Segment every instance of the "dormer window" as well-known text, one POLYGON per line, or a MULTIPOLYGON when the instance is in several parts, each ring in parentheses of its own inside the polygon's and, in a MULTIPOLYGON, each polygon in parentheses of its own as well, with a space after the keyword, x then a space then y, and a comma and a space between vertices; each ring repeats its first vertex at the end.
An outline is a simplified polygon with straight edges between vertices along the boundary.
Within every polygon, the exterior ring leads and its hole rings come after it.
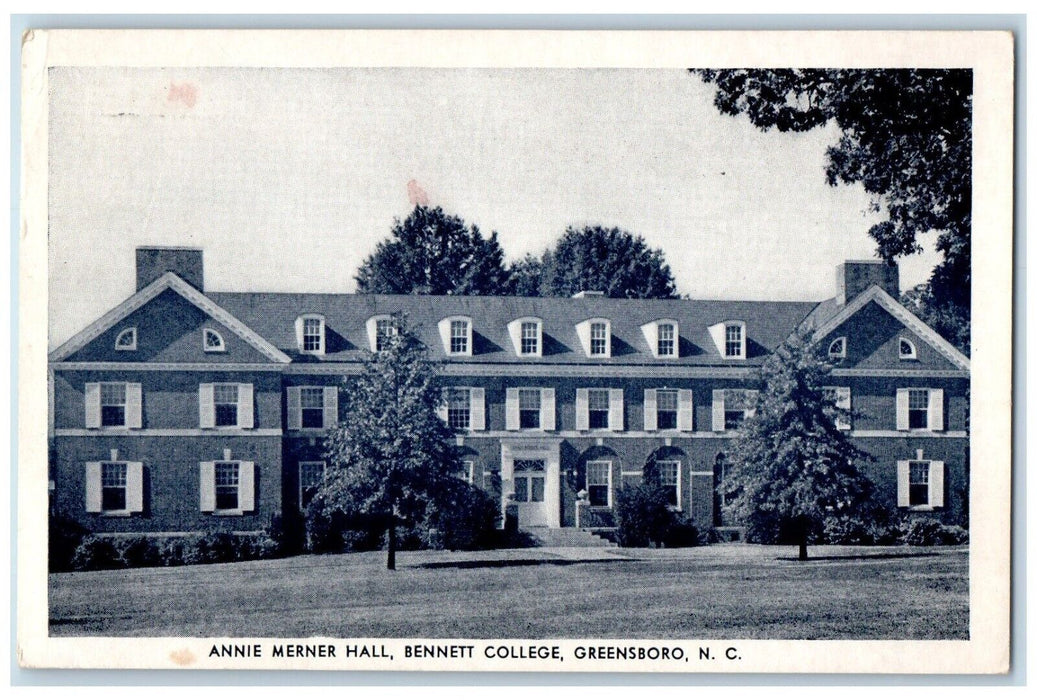
POLYGON ((469 356, 473 355, 472 346, 472 323, 469 317, 449 317, 442 319, 439 323, 439 330, 445 353, 451 356, 469 356))
POLYGON ((661 319, 641 326, 642 332, 654 357, 661 359, 675 358, 679 356, 679 326, 676 320, 668 319, 661 319))
POLYGON ((122 330, 118 335, 115 342, 115 349, 118 351, 133 351, 137 349, 137 331, 136 326, 122 330))
POLYGON ((323 316, 315 314, 306 314, 296 319, 296 331, 298 348, 303 354, 323 355, 325 351, 325 321, 323 316))
POLYGON ((577 324, 576 329, 579 340, 587 357, 598 358, 611 356, 611 325, 609 319, 589 319, 577 324))
POLYGON ((542 335, 542 321, 538 318, 521 318, 508 324, 509 333, 517 355, 521 357, 541 357, 543 348, 542 335))
POLYGON ((710 335, 714 342, 721 357, 725 359, 745 359, 747 339, 746 324, 741 321, 725 321, 709 327, 710 335))
POLYGON ((225 346, 223 337, 219 332, 213 329, 207 328, 203 330, 203 351, 212 353, 225 351, 225 346))
POLYGON ((912 360, 917 359, 917 352, 916 347, 913 342, 905 338, 901 337, 899 340, 899 358, 902 360, 912 360))
POLYGON ((845 337, 840 337, 833 340, 830 344, 828 350, 828 356, 833 359, 841 359, 846 357, 847 342, 845 337))
POLYGON ((372 352, 382 352, 388 349, 390 339, 396 335, 397 330, 396 323, 392 317, 388 315, 380 315, 369 318, 367 322, 367 330, 370 347, 372 352))

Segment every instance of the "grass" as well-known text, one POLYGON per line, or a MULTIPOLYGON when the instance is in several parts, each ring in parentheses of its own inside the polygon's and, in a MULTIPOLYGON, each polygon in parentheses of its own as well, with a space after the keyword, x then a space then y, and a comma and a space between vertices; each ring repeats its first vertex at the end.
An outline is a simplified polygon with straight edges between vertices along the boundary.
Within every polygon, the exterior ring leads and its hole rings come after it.
POLYGON ((794 548, 747 545, 722 545, 684 550, 562 550, 534 549, 463 553, 437 552, 400 553, 396 573, 384 570, 384 554, 377 552, 200 566, 54 574, 49 577, 50 635, 167 636, 511 638, 830 639, 968 639, 968 548, 853 547, 811 547, 812 561, 796 562, 794 548))

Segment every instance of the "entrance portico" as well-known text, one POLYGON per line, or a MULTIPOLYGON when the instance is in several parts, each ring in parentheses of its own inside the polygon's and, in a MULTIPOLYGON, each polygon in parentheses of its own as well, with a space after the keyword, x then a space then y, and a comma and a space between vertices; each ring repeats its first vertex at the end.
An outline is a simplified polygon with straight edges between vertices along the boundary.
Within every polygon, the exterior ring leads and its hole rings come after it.
POLYGON ((560 439, 544 437, 511 438, 501 439, 501 473, 502 515, 505 511, 510 496, 517 507, 519 527, 561 527, 560 439))

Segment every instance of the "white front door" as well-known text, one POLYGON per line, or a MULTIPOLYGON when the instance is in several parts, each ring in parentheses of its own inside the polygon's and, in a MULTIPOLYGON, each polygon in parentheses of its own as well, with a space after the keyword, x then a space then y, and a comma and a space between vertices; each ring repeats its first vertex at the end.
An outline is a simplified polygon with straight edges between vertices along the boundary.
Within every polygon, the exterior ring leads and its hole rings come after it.
POLYGON ((506 516, 507 507, 509 503, 516 507, 519 527, 547 526, 556 528, 561 526, 560 439, 543 436, 522 436, 514 438, 506 438, 501 440, 501 458, 502 516, 506 516))
POLYGON ((514 501, 518 508, 518 523, 520 527, 539 526, 549 526, 548 512, 545 498, 546 470, 545 460, 531 460, 517 459, 514 464, 515 470, 513 478, 515 496, 514 501))

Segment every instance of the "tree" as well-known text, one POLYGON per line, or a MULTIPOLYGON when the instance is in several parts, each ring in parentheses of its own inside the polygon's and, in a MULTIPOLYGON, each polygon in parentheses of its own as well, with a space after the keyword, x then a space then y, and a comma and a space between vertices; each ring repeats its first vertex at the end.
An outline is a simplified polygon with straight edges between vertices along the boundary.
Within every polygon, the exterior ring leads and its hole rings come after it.
POLYGON ((405 317, 394 316, 396 333, 389 340, 385 349, 366 358, 361 374, 349 378, 344 394, 345 418, 328 436, 325 444, 326 476, 315 498, 328 513, 340 512, 375 517, 386 525, 388 543, 387 568, 395 570, 396 528, 399 524, 419 522, 433 505, 451 493, 450 485, 461 468, 456 451, 451 442, 454 432, 436 414, 442 396, 427 349, 407 327, 405 317))
POLYGON ((491 295, 509 293, 510 275, 504 263, 504 255, 495 231, 486 239, 475 224, 469 227, 460 217, 446 214, 441 208, 418 204, 405 220, 394 219, 390 238, 378 244, 374 252, 362 264, 355 278, 359 293, 491 295))
POLYGON ((826 178, 829 185, 860 183, 873 198, 874 211, 884 211, 885 219, 871 227, 868 234, 876 241, 878 254, 888 262, 919 251, 918 235, 937 230, 936 247, 944 259, 933 271, 929 283, 933 313, 970 318, 971 275, 972 75, 970 70, 887 69, 881 70, 764 69, 690 70, 716 89, 714 104, 723 114, 746 115, 759 129, 802 132, 833 122, 842 130, 838 143, 827 150, 826 178))
POLYGON ((676 298, 676 288, 672 274, 661 250, 649 248, 643 238, 617 228, 608 229, 598 226, 590 226, 580 229, 569 227, 553 249, 545 252, 541 261, 540 292, 542 296, 570 296, 581 291, 596 290, 614 298, 676 298))
POLYGON ((837 429, 835 419, 839 413, 822 388, 830 368, 820 360, 804 335, 796 334, 765 361, 758 374, 763 386, 758 397, 755 413, 742 424, 739 437, 733 440, 728 458, 728 470, 720 487, 731 500, 729 507, 757 536, 781 543, 793 542, 799 545, 799 559, 806 560, 808 541, 819 532, 826 517, 859 514, 869 505, 873 485, 856 470, 855 464, 870 458, 852 444, 844 432, 837 429))
POLYGON ((966 355, 970 354, 970 325, 968 316, 961 307, 951 304, 941 304, 934 297, 929 283, 922 283, 901 294, 900 302, 922 320, 966 355))
POLYGON ((517 296, 537 297, 541 295, 540 291, 543 277, 543 264, 542 259, 532 254, 528 254, 513 264, 510 269, 511 277, 511 293, 517 296))

